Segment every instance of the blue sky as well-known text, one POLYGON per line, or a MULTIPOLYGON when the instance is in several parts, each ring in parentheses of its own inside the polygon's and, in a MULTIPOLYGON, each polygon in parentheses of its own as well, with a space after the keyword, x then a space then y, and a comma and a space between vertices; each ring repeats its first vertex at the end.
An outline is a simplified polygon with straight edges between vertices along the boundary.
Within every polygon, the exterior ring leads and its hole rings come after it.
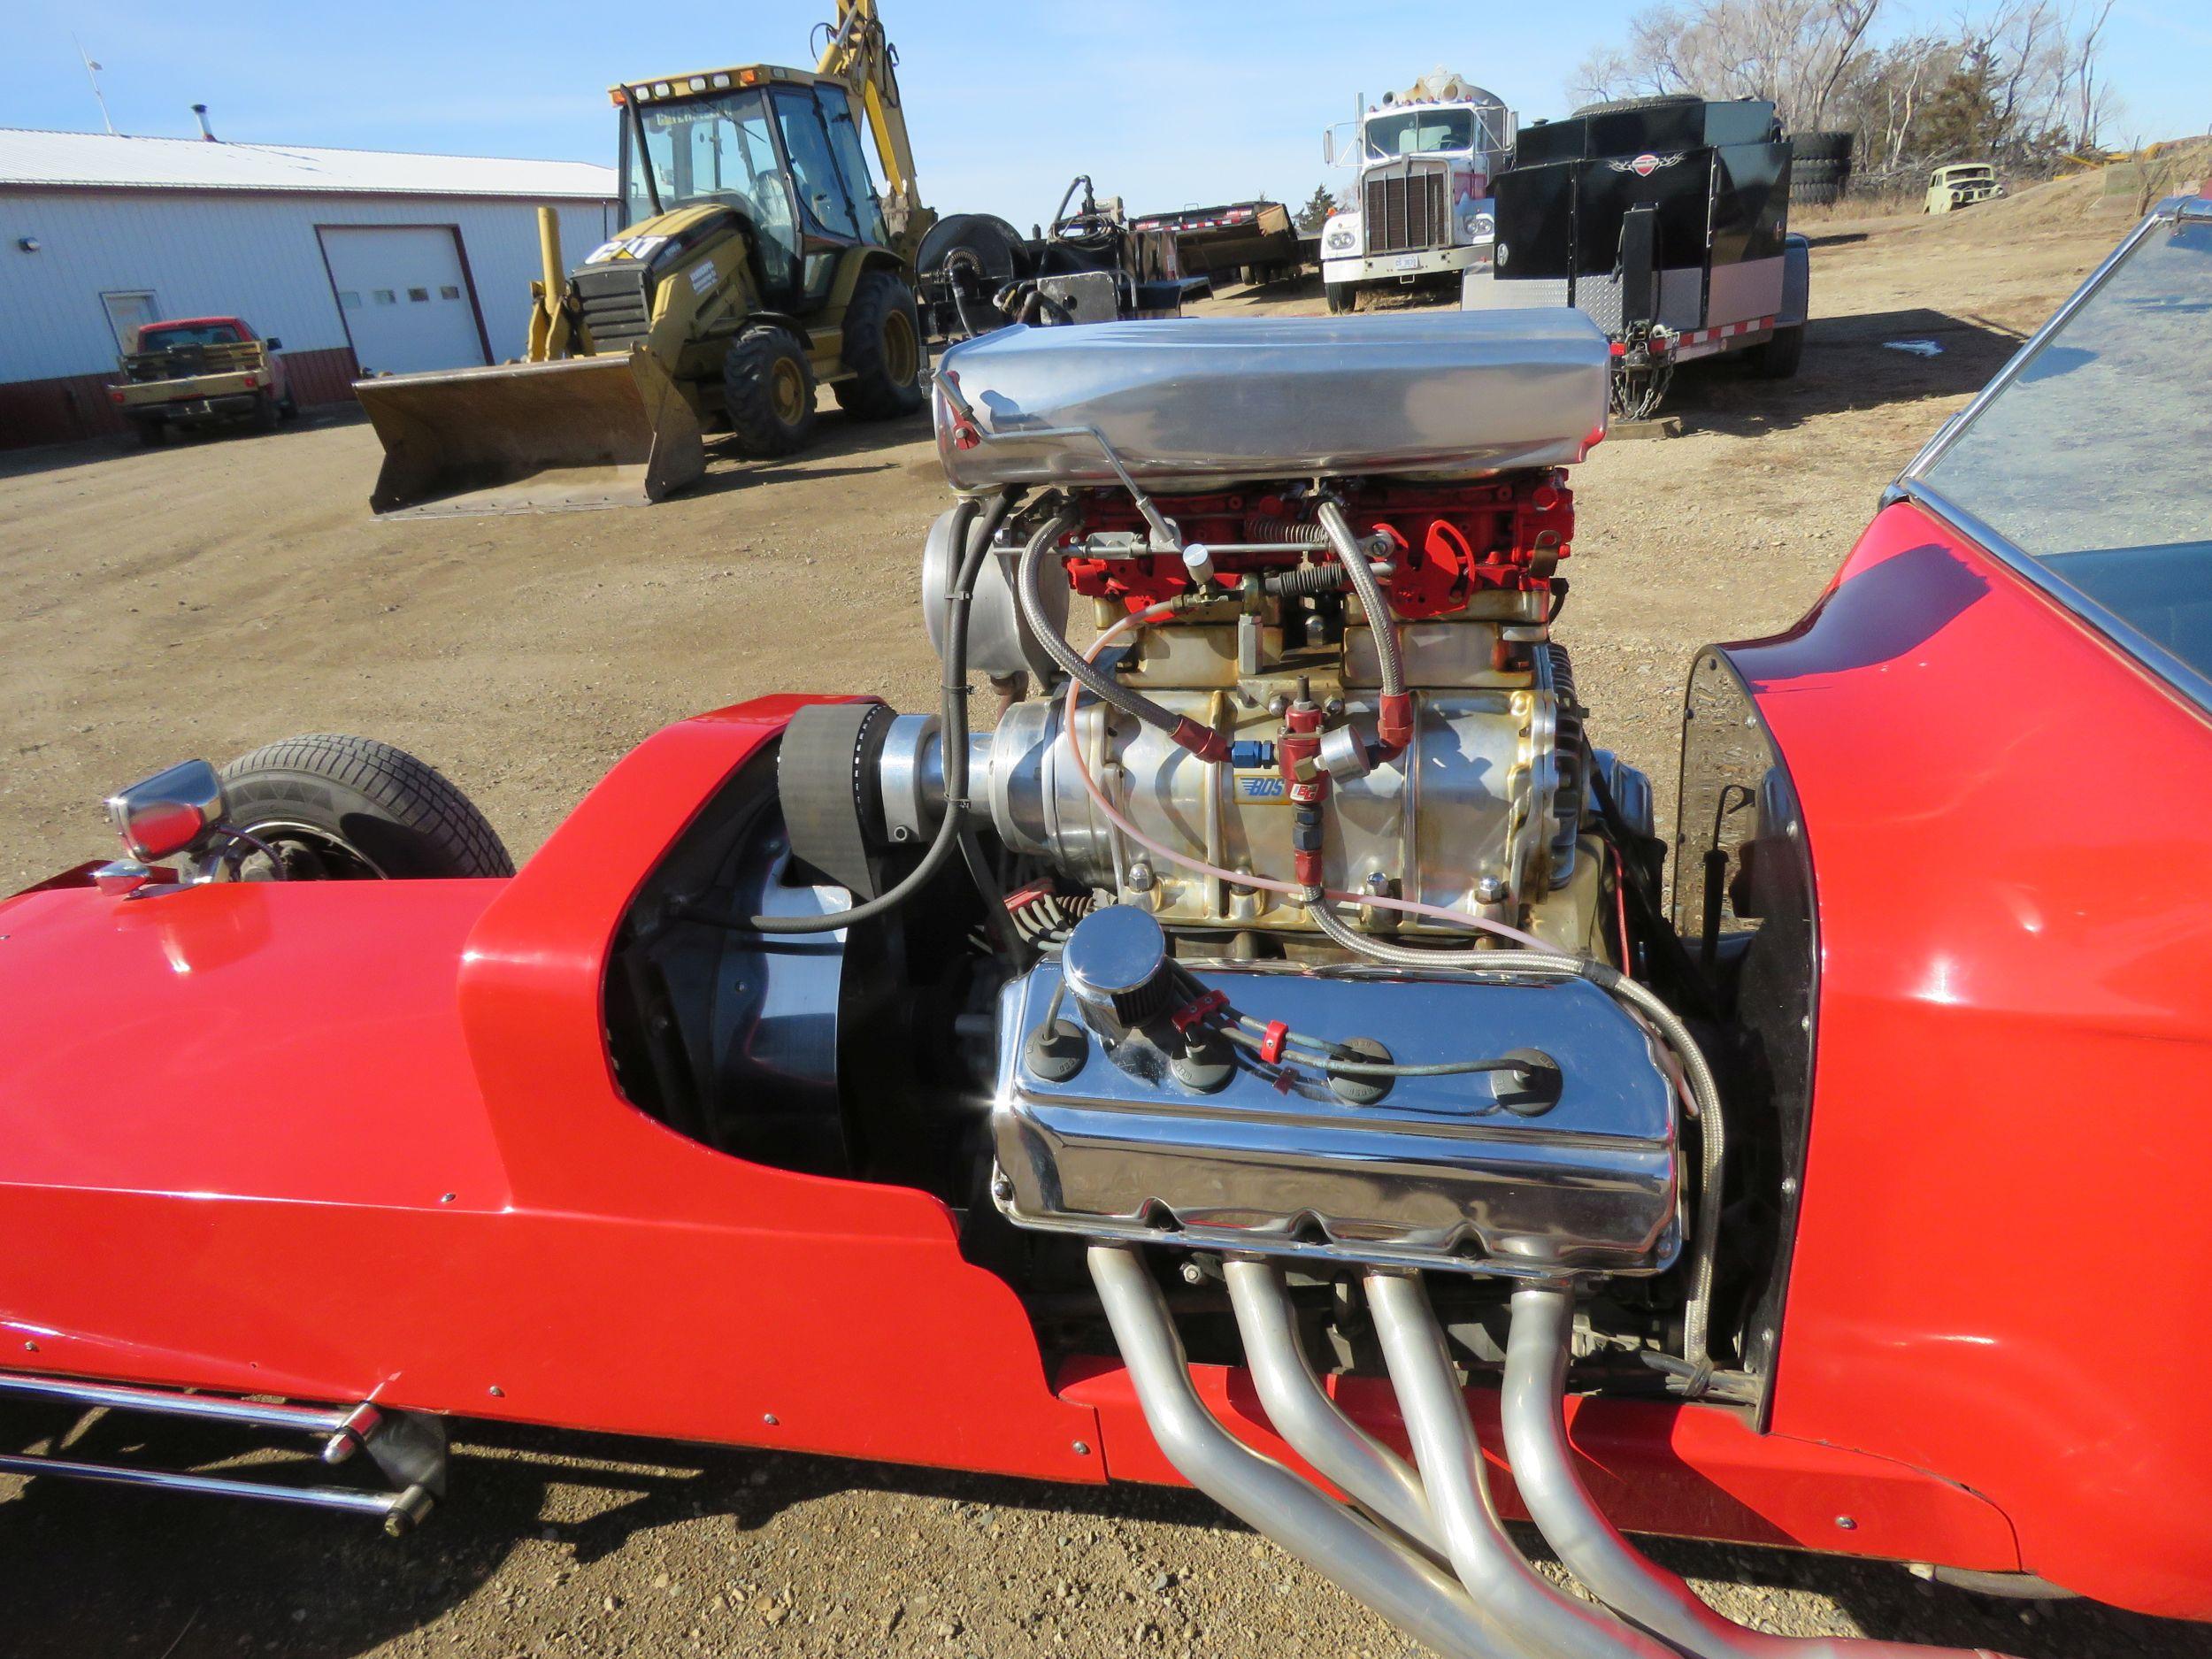
MULTIPOLYGON (((1026 223, 1048 215, 1070 176, 1083 170, 1141 211, 1266 195, 1297 202, 1333 174, 1321 164, 1319 132, 1370 97, 1442 64, 1492 88, 1528 119, 1565 111, 1574 66, 1591 44, 1617 38, 1635 0, 1133 0, 1008 7, 968 0, 880 0, 902 66, 924 198, 942 211, 979 208, 1026 223)), ((104 66, 100 80, 119 131, 188 136, 196 131, 188 105, 207 102, 218 134, 233 140, 611 161, 614 129, 603 89, 613 80, 740 62, 809 62, 808 34, 832 0, 749 0, 711 6, 542 0, 526 5, 371 0, 366 4, 176 4, 173 0, 0 0, 0 125, 98 131, 99 119, 70 35, 104 66)), ((2108 32, 2108 72, 2126 107, 2107 141, 2200 133, 2212 126, 2212 7, 2203 0, 2120 0, 2108 32)), ((1941 0, 1891 0, 1890 27, 1948 15, 1941 0)))

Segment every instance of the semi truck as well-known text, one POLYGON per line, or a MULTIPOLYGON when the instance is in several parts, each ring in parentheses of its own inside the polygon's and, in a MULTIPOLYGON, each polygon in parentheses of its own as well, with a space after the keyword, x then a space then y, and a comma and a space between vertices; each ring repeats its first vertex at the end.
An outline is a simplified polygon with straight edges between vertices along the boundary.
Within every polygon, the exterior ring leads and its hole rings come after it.
POLYGON ((1468 271, 1488 268, 1494 232, 1492 180, 1511 163, 1517 119, 1501 98, 1440 68, 1324 134, 1325 159, 1356 171, 1351 206, 1328 219, 1321 236, 1322 268, 1329 310, 1345 313, 1386 296, 1457 296, 1468 271))

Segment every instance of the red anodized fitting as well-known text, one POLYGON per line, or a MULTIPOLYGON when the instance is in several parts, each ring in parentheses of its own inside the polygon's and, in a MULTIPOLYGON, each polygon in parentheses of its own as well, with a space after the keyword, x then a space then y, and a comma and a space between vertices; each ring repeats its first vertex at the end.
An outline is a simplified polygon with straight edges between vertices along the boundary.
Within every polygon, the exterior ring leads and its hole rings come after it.
POLYGON ((1179 717, 1171 736, 1177 744, 1201 758, 1213 764, 1225 764, 1230 759, 1231 749, 1228 739, 1217 731, 1185 716, 1179 717))
POLYGON ((1410 693, 1398 693, 1380 696, 1378 706, 1378 747, 1374 758, 1379 762, 1394 758, 1409 747, 1414 733, 1414 720, 1410 693))

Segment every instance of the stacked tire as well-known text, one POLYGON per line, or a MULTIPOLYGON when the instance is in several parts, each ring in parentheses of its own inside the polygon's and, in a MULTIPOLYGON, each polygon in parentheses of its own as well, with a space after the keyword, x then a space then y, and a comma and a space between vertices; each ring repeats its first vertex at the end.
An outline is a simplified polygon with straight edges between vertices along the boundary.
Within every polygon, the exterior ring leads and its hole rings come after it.
POLYGON ((1839 201, 1848 182, 1853 163, 1855 133, 1829 131, 1793 134, 1790 196, 1792 204, 1826 206, 1839 201))

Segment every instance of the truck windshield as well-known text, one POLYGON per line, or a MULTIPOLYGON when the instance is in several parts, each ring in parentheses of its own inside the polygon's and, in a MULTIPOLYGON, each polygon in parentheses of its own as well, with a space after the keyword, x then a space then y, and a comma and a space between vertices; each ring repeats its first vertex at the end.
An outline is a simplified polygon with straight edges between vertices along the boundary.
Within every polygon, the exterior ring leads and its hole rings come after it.
POLYGON ((245 338, 236 323, 227 321, 148 325, 139 334, 137 349, 142 351, 157 351, 182 346, 204 346, 237 342, 245 338))
POLYGON ((1375 116, 1368 119, 1364 127, 1366 147, 1371 159, 1384 159, 1406 155, 1471 150, 1474 145, 1476 125, 1473 112, 1466 109, 1431 109, 1375 116))
POLYGON ((629 224, 695 201, 718 202, 741 209, 758 224, 789 226, 790 206, 770 126, 766 98, 757 89, 646 107, 636 110, 640 142, 625 145, 625 197, 629 224))

